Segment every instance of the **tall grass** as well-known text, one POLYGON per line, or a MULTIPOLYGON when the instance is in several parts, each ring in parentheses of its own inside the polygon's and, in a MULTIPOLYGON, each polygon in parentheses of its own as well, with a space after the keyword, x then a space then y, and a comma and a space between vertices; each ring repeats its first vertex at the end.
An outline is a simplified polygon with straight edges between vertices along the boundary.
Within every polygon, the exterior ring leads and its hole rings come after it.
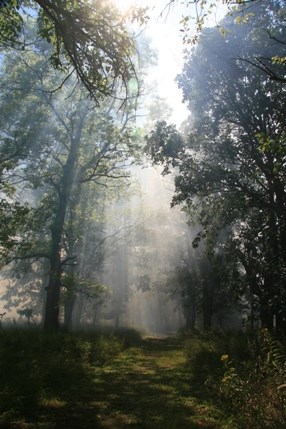
POLYGON ((87 332, 71 334, 66 333, 46 334, 36 329, 12 329, 0 330, 0 427, 6 422, 21 418, 31 420, 39 413, 39 409, 49 400, 68 400, 72 392, 84 390, 85 386, 90 382, 89 372, 92 367, 105 364, 111 360, 126 347, 128 333, 121 334, 87 332))
POLYGON ((186 339, 185 346, 189 370, 192 375, 192 381, 197 387, 199 392, 203 395, 207 395, 212 401, 216 402, 225 414, 230 417, 237 428, 266 429, 286 429, 286 358, 285 345, 271 336, 267 330, 262 331, 247 333, 239 332, 224 334, 213 334, 193 335, 186 339))

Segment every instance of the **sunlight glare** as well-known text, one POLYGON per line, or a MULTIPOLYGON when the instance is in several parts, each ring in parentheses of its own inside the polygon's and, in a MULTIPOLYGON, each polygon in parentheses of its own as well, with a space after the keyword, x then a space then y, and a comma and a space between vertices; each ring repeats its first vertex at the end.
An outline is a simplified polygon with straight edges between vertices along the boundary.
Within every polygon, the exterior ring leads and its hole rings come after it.
POLYGON ((142 8, 146 8, 146 7, 150 8, 150 7, 154 6, 154 0, 112 0, 115 5, 122 13, 126 13, 133 7, 142 8))
POLYGON ((139 3, 135 0, 113 0, 114 3, 121 12, 127 12, 131 7, 136 5, 136 3, 139 3))

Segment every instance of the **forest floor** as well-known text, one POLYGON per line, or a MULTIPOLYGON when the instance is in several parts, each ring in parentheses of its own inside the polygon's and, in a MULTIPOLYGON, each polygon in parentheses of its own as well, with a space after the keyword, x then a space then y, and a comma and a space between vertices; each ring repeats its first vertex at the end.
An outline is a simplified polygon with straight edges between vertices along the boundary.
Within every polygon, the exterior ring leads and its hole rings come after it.
POLYGON ((19 357, 24 356, 16 362, 14 354, 9 352, 8 357, 9 362, 3 367, 4 377, 11 370, 7 392, 2 393, 7 411, 0 412, 0 429, 7 429, 177 429, 221 429, 229 427, 223 424, 223 415, 215 405, 215 401, 203 394, 199 386, 192 385, 191 375, 187 368, 186 355, 179 339, 175 337, 149 337, 132 346, 123 349, 109 360, 99 365, 78 365, 74 363, 61 367, 63 359, 60 355, 53 365, 46 351, 35 360, 24 351, 25 345, 18 347, 19 357))

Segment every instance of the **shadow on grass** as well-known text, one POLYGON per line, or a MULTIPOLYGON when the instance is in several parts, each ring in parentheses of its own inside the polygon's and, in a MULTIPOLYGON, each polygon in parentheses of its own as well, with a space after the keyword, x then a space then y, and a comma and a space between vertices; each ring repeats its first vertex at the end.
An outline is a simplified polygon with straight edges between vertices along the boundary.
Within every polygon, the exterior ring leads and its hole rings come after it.
MULTIPOLYGON (((28 341, 31 341, 31 337, 24 338, 21 333, 21 341, 17 338, 18 353, 21 359, 8 362, 2 368, 10 371, 10 389, 6 396, 6 401, 15 401, 15 404, 6 404, 10 412, 5 416, 5 407, 1 410, 0 429, 146 429, 217 429, 221 427, 202 404, 198 407, 190 390, 190 379, 185 369, 185 356, 176 338, 148 338, 133 347, 128 348, 100 366, 81 361, 80 356, 85 350, 85 344, 66 338, 63 348, 63 337, 58 337, 55 349, 55 340, 51 343, 38 338, 33 352, 37 351, 38 360, 34 360, 29 356, 25 357, 18 345, 24 350, 28 350, 28 341), (49 349, 53 345, 56 353, 49 355, 49 349), (15 369, 15 381, 12 380, 13 368, 15 369), (74 359, 70 360, 71 349, 74 359), (11 410, 17 410, 14 416, 11 410)), ((3 357, 12 359, 15 343, 9 342, 2 350, 3 357)))
POLYGON ((219 428, 218 424, 212 421, 206 416, 198 416, 193 403, 193 399, 190 395, 190 387, 188 378, 184 370, 184 357, 178 346, 178 341, 174 338, 166 339, 162 338, 156 339, 151 338, 144 341, 141 348, 131 350, 113 362, 112 366, 103 368, 95 381, 94 400, 93 404, 97 410, 99 427, 113 429, 129 428, 152 429, 197 429, 201 428, 210 429, 219 428))

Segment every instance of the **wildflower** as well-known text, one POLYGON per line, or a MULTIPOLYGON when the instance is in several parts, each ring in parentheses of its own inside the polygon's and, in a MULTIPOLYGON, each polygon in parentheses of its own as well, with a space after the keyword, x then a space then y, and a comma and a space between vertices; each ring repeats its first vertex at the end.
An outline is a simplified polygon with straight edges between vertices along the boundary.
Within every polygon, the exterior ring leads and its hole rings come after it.
POLYGON ((226 363, 229 361, 229 355, 225 354, 223 354, 220 359, 221 362, 226 363))

